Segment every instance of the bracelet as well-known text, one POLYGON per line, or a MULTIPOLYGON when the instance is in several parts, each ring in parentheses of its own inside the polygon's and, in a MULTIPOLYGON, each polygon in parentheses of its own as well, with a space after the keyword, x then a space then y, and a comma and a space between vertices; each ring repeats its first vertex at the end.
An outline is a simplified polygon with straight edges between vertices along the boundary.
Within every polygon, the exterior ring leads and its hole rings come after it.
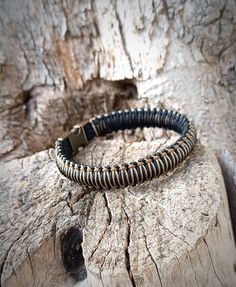
POLYGON ((195 129, 186 116, 176 112, 168 111, 164 109, 141 109, 121 110, 93 118, 83 124, 74 126, 72 130, 65 136, 56 140, 56 163, 61 173, 68 178, 79 184, 90 188, 103 189, 125 187, 129 185, 133 186, 164 174, 168 171, 172 170, 186 158, 192 150, 196 141, 196 133, 195 129), (93 139, 97 136, 102 136, 115 131, 129 129, 134 129, 140 127, 156 127, 174 130, 181 135, 177 141, 165 149, 134 162, 119 164, 115 164, 103 166, 94 166, 84 165, 73 160, 73 155, 78 152, 79 147, 85 146, 93 139))

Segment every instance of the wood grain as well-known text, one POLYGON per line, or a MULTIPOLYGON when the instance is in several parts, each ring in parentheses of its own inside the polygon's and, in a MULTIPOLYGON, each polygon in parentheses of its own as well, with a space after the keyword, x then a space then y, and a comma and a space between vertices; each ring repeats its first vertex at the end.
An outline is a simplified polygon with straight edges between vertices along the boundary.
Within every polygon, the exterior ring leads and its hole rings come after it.
MULTIPOLYGON (((66 271, 62 261, 61 246, 62 239, 71 227, 78 227, 83 234, 82 247, 87 277, 82 286, 173 286, 234 286, 235 276, 234 265, 236 261, 235 250, 223 179, 216 158, 198 145, 191 156, 173 173, 160 179, 155 179, 138 186, 121 189, 97 191, 84 189, 65 178, 57 171, 53 150, 43 151, 32 156, 9 162, 0 168, 4 171, 1 175, 1 230, 0 235, 2 244, 1 255, 2 269, 1 280, 2 286, 72 286, 80 276, 66 271)), ((109 164, 113 161, 125 161, 144 153, 169 144, 175 139, 176 135, 170 133, 157 140, 158 130, 145 129, 140 140, 141 131, 136 131, 137 136, 127 133, 120 133, 109 139, 96 139, 77 156, 83 162, 109 164)))

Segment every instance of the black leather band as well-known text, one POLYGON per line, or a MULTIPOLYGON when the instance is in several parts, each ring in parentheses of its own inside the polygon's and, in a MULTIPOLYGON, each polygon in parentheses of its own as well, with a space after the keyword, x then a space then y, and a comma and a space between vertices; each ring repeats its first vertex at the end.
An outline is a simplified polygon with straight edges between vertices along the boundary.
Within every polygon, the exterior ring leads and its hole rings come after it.
POLYGON ((103 189, 124 187, 130 185, 134 185, 161 175, 173 169, 185 159, 193 149, 196 139, 196 132, 194 127, 185 115, 163 109, 159 110, 155 109, 139 109, 123 110, 114 112, 100 116, 94 118, 82 125, 75 126, 72 131, 62 138, 59 138, 56 142, 56 162, 60 172, 71 180, 82 185, 98 189, 103 189), (137 128, 138 127, 156 127, 174 130, 180 134, 180 138, 174 143, 165 149, 134 162, 128 163, 124 163, 120 165, 116 164, 108 166, 93 166, 83 165, 73 160, 73 155, 77 152, 79 147, 87 145, 93 139, 97 136, 103 136, 114 131, 137 128))

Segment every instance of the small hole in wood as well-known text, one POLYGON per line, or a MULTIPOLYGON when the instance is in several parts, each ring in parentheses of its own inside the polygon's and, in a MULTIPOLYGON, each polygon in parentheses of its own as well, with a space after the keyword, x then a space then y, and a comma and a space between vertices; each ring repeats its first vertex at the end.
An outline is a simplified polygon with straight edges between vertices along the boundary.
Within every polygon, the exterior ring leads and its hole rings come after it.
POLYGON ((84 264, 84 260, 82 248, 83 236, 81 231, 78 227, 74 226, 75 227, 72 227, 62 236, 61 241, 61 251, 63 264, 65 269, 71 277, 75 279, 76 281, 80 281, 84 280, 87 276, 87 272, 84 264))
POLYGON ((113 107, 114 110, 127 108, 133 108, 132 101, 138 98, 138 92, 137 87, 134 80, 130 79, 125 79, 123 80, 115 81, 114 84, 120 91, 119 93, 115 95, 115 97, 113 107))

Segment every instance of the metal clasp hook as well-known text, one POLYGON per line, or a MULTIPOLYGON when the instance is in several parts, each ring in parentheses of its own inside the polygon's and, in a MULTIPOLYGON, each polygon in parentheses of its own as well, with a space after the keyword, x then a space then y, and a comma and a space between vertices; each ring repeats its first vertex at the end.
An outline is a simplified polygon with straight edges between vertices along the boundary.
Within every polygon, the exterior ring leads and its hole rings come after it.
POLYGON ((71 131, 62 138, 64 139, 68 138, 69 141, 73 151, 73 153, 75 153, 77 152, 79 147, 84 146, 85 146, 88 144, 88 140, 86 134, 84 130, 84 126, 83 124, 81 125, 75 125, 71 131))

